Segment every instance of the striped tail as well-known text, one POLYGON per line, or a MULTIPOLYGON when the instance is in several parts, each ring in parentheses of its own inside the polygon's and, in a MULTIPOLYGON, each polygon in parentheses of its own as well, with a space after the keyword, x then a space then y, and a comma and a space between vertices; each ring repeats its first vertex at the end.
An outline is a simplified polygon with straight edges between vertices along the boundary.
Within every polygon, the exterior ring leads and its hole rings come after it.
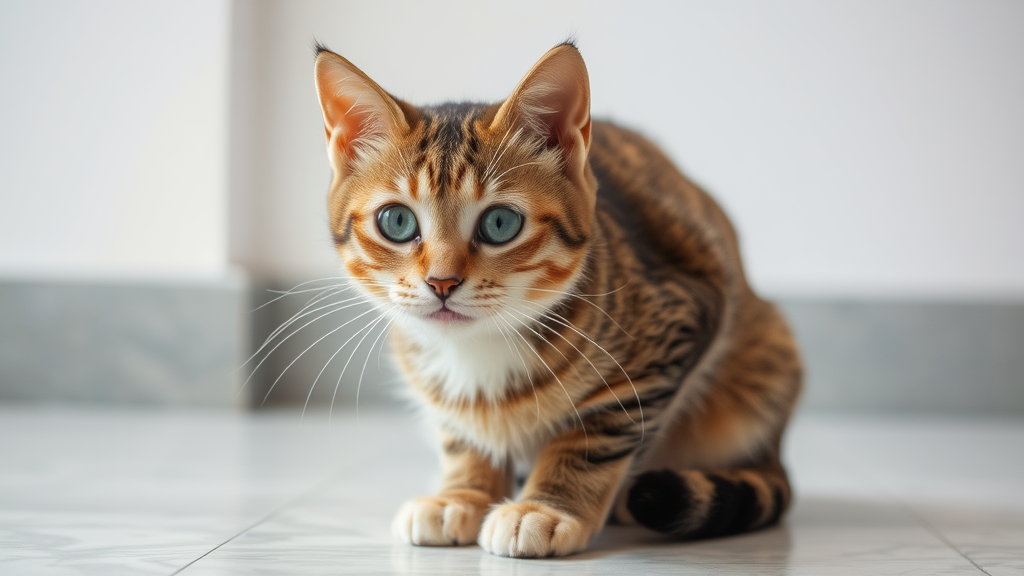
POLYGON ((701 471, 691 470, 679 472, 668 470, 650 471, 639 476, 629 491, 626 503, 627 508, 637 522, 645 527, 683 539, 709 538, 741 533, 776 524, 787 507, 790 499, 790 489, 784 472, 759 469, 737 469, 722 471, 701 471))

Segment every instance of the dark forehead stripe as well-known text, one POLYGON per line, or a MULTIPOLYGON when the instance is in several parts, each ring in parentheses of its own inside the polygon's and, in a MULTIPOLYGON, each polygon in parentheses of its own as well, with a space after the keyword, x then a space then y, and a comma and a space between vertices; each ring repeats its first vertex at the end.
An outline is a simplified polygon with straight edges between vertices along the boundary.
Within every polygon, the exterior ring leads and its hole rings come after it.
POLYGON ((427 170, 432 189, 440 196, 446 195, 452 188, 459 185, 467 169, 467 165, 475 160, 474 156, 478 145, 477 137, 473 129, 474 120, 479 116, 486 106, 473 103, 447 103, 422 109, 425 121, 424 127, 425 153, 421 161, 427 163, 427 170))
POLYGON ((427 150, 430 140, 429 135, 431 132, 431 128, 433 121, 432 117, 428 116, 424 116, 419 128, 421 134, 413 164, 413 170, 417 173, 421 170, 427 156, 427 150))
POLYGON ((438 116, 434 137, 434 144, 436 149, 444 158, 455 154, 458 152, 465 137, 464 126, 465 118, 459 115, 451 114, 446 114, 438 116))

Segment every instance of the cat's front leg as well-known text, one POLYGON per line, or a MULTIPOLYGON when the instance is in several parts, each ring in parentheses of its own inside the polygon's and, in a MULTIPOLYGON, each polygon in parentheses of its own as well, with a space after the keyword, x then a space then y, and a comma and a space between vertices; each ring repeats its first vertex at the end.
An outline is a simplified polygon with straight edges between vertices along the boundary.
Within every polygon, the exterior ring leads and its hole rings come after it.
POLYGON ((500 556, 527 557, 563 556, 583 550, 593 535, 603 526, 618 487, 627 472, 633 457, 633 449, 609 446, 606 439, 591 433, 588 438, 579 428, 558 436, 542 451, 528 480, 519 502, 503 504, 494 509, 487 517, 480 532, 479 543, 484 550, 500 556))
POLYGON ((399 540, 416 545, 439 546, 475 544, 484 517, 492 504, 508 496, 511 488, 511 476, 508 466, 497 466, 466 443, 442 432, 442 487, 437 495, 417 498, 407 502, 401 507, 392 524, 392 531, 399 540))

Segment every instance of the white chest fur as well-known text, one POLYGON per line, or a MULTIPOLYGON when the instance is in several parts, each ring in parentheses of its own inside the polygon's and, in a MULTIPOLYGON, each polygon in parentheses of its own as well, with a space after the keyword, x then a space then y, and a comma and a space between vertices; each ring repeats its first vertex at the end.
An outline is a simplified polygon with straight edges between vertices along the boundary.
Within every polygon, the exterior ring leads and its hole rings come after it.
POLYGON ((472 329, 447 332, 436 330, 416 330, 416 325, 406 332, 419 344, 421 351, 414 360, 414 368, 422 380, 440 384, 442 397, 451 401, 471 400, 494 401, 505 395, 509 386, 527 374, 534 353, 525 347, 518 335, 500 331, 484 322, 480 322, 481 326, 472 329))
POLYGON ((434 331, 425 331, 415 334, 407 329, 403 330, 406 336, 416 341, 420 350, 405 366, 414 371, 413 379, 437 387, 446 404, 426 406, 430 418, 492 457, 497 465, 507 457, 517 460, 530 460, 548 427, 533 418, 521 418, 499 411, 485 416, 471 406, 467 408, 464 402, 498 404, 513 385, 530 385, 527 374, 537 360, 532 349, 526 347, 518 335, 484 328, 472 331, 439 334, 434 331))

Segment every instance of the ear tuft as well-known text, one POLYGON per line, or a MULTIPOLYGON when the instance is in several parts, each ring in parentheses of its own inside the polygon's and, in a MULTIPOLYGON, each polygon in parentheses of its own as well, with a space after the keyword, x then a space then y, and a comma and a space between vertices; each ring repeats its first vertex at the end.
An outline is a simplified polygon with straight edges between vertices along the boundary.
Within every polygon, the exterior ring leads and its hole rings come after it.
POLYGON ((318 56, 323 52, 333 52, 325 44, 318 40, 314 38, 313 41, 313 47, 314 57, 318 56))
POLYGON ((346 59, 332 52, 319 42, 315 47, 317 53, 315 65, 315 82, 324 119, 330 157, 335 170, 339 171, 365 147, 373 147, 385 139, 408 133, 409 123, 401 105, 365 74, 346 59))

